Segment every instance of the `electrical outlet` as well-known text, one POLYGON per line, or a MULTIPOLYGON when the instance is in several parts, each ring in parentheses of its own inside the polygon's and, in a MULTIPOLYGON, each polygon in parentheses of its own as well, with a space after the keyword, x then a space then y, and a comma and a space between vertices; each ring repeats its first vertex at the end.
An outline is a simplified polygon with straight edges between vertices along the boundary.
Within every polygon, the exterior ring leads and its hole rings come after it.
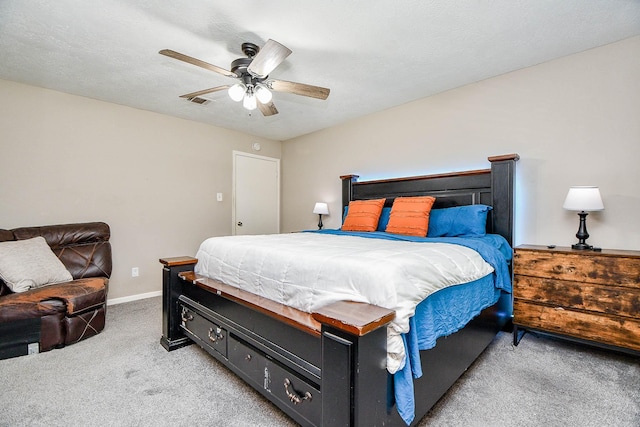
POLYGON ((138 277, 139 275, 139 271, 138 267, 133 267, 131 272, 131 276, 134 277, 138 277))

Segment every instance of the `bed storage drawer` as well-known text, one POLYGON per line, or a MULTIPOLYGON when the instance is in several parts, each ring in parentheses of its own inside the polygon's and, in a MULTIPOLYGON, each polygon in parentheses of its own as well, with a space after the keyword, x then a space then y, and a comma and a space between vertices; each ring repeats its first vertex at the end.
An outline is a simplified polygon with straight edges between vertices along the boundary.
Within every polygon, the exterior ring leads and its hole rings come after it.
POLYGON ((304 425, 319 426, 321 422, 322 401, 318 387, 310 383, 253 347, 239 340, 232 334, 229 338, 229 362, 239 370, 241 375, 256 388, 300 423, 304 425), (291 410, 295 411, 295 416, 291 414, 291 410))
POLYGON ((226 330, 211 320, 204 317, 198 312, 182 303, 180 306, 181 318, 181 327, 189 337, 193 339, 211 354, 212 350, 227 358, 227 347, 228 335, 226 330))

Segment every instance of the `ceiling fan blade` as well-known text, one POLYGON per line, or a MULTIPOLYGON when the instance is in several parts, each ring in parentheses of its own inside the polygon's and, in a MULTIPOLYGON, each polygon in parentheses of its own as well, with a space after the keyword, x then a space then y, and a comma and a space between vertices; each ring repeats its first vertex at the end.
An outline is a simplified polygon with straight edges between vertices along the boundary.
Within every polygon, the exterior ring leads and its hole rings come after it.
POLYGON ((189 99, 202 95, 227 89, 231 86, 225 85, 223 86, 219 86, 202 90, 195 92, 187 94, 181 95, 180 98, 184 98, 189 99))
POLYGON ((257 101, 258 107, 264 116, 269 116, 273 115, 278 114, 278 110, 277 109, 272 101, 266 104, 264 104, 259 101, 257 101))
POLYGON ((223 75, 229 77, 237 78, 238 76, 234 73, 220 67, 216 66, 195 58, 174 51, 169 49, 164 49, 159 51, 160 54, 179 60, 185 62, 195 65, 200 67, 223 75))
POLYGON ((292 93, 303 96, 311 97, 324 100, 329 96, 330 89, 306 84, 299 83, 280 80, 274 80, 269 83, 270 88, 275 91, 292 93))
POLYGON ((290 55, 292 51, 283 45, 271 39, 269 39, 252 60, 246 70, 255 77, 263 78, 270 74, 279 64, 283 62, 286 57, 290 55))

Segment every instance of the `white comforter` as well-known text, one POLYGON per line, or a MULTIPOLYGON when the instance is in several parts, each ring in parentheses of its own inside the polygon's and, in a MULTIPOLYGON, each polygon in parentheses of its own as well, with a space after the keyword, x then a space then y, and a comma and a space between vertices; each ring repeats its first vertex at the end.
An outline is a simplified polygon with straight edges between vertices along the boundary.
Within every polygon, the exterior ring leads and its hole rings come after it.
POLYGON ((312 312, 319 307, 341 300, 365 302, 395 310, 396 316, 387 329, 387 369, 392 374, 404 366, 405 350, 400 334, 409 332, 409 321, 418 303, 434 292, 445 287, 474 281, 492 272, 493 268, 474 250, 458 245, 439 243, 420 243, 371 239, 349 236, 309 233, 293 233, 272 235, 215 237, 205 240, 198 251, 195 272, 306 312, 312 312))

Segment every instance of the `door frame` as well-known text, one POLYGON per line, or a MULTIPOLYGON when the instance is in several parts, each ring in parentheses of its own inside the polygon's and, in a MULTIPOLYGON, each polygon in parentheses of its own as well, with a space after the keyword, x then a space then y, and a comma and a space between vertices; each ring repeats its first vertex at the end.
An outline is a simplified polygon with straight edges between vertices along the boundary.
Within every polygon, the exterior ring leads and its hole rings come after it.
POLYGON ((237 156, 240 156, 258 159, 268 161, 273 161, 276 163, 277 171, 277 184, 276 193, 277 197, 276 210, 276 215, 278 219, 277 226, 277 233, 280 233, 280 224, 281 220, 280 216, 281 192, 281 170, 280 163, 281 159, 259 155, 242 151, 234 150, 232 152, 233 163, 232 170, 232 225, 231 234, 236 236, 236 160, 237 156))

